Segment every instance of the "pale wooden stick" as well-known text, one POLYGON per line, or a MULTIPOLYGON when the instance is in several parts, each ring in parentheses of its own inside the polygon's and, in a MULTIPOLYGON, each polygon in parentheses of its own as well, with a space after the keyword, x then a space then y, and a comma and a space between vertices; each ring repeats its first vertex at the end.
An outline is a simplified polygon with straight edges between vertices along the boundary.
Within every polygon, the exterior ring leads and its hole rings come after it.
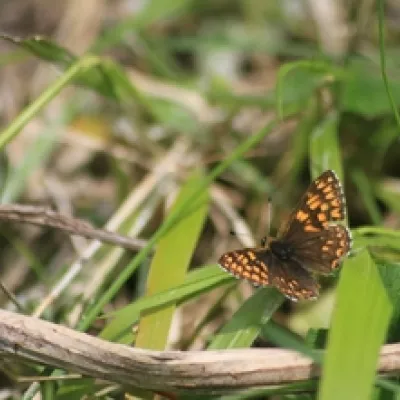
POLYGON ((23 204, 4 204, 0 206, 0 220, 10 221, 51 227, 68 232, 74 235, 79 235, 88 238, 95 239, 129 249, 136 250, 145 246, 147 242, 143 240, 132 238, 102 229, 95 228, 87 222, 79 219, 64 215, 45 207, 23 204))
MULTIPOLYGON (((153 390, 184 393, 227 393, 232 391, 305 380, 319 376, 320 370, 310 359, 293 351, 275 348, 267 349, 245 349, 213 351, 151 351, 108 342, 74 330, 35 318, 0 310, 0 356, 38 362, 125 385, 153 390)), ((379 372, 392 372, 400 370, 400 344, 390 344, 383 347, 380 356, 378 368, 379 372)))

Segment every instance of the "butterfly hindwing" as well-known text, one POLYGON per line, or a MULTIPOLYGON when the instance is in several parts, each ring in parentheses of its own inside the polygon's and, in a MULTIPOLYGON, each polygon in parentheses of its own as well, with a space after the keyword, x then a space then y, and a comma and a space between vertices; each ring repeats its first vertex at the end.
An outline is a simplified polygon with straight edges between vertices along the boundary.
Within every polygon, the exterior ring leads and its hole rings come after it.
POLYGON ((319 284, 314 279, 309 272, 304 269, 299 263, 293 260, 281 261, 274 256, 271 268, 271 276, 272 284, 281 292, 292 301, 305 300, 312 300, 317 298, 319 294, 319 284))
POLYGON ((226 253, 221 256, 218 262, 221 267, 236 277, 248 280, 255 285, 271 285, 270 274, 270 263, 271 255, 269 251, 263 248, 258 249, 254 248, 246 248, 244 249, 238 250, 226 253))
POLYGON ((219 259, 219 265, 224 269, 236 277, 241 279, 245 279, 257 286, 261 285, 264 286, 273 285, 287 297, 293 301, 314 299, 318 296, 319 286, 309 273, 300 264, 293 260, 283 262, 273 255, 269 249, 261 248, 257 249, 248 248, 226 253, 219 259))

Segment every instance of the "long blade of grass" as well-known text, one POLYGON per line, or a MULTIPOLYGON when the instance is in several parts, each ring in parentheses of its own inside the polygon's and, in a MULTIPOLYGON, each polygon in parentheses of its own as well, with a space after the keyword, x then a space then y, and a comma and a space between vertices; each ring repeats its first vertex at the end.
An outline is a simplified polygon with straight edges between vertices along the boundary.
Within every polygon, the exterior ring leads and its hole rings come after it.
MULTIPOLYGON (((192 213, 186 218, 181 220, 160 240, 150 266, 150 270, 147 282, 147 294, 152 294, 167 290, 179 284, 183 283, 186 273, 207 214, 208 204, 208 199, 207 192, 206 191, 200 200, 202 204, 196 211, 192 213)), ((173 314, 176 306, 172 304, 162 309, 150 311, 141 317, 138 334, 135 343, 136 346, 143 348, 160 349, 164 349, 167 341, 173 314)), ((186 184, 182 189, 172 209, 178 209, 184 201, 189 197, 198 186, 200 178, 202 180, 202 174, 195 174, 186 184)))
POLYGON ((352 230, 354 243, 353 247, 354 249, 366 247, 368 246, 378 248, 380 247, 383 248, 391 249, 396 251, 400 251, 400 232, 398 231, 382 227, 368 226, 364 226, 352 230))
POLYGON ((373 183, 369 177, 367 177, 366 173, 360 169, 355 168, 352 173, 353 181, 356 185, 360 194, 360 198, 364 205, 369 215, 372 222, 376 225, 380 225, 382 221, 382 217, 378 206, 375 197, 373 187, 373 183))
POLYGON ((310 142, 310 166, 311 174, 313 178, 317 177, 320 173, 328 169, 333 169, 342 181, 343 179, 343 170, 340 151, 337 134, 338 124, 338 113, 332 112, 314 130, 310 142))
POLYGON ((41 133, 29 147, 24 154, 24 158, 19 165, 12 169, 10 171, 1 194, 0 203, 9 203, 17 201, 20 195, 25 188, 26 182, 29 176, 41 166, 45 164, 51 155, 53 149, 58 139, 57 135, 54 134, 54 124, 51 124, 45 131, 41 133))
POLYGON ((0 149, 3 149, 5 145, 11 141, 29 121, 45 107, 61 90, 82 73, 100 64, 100 58, 89 56, 80 59, 69 67, 61 77, 59 78, 33 102, 24 109, 12 122, 7 128, 0 133, 0 149))
POLYGON ((380 347, 384 341, 389 321, 392 311, 392 307, 381 280, 378 269, 367 251, 363 250, 356 257, 346 260, 341 273, 345 276, 340 280, 337 291, 338 293, 336 306, 329 335, 327 351, 324 360, 322 378, 319 394, 319 400, 337 400, 370 399, 375 379, 375 373, 380 347))
POLYGON ((398 111, 398 107, 395 102, 392 93, 390 89, 386 71, 385 43, 384 24, 385 15, 384 8, 384 0, 377 0, 378 18, 379 45, 380 57, 381 70, 383 82, 386 89, 388 98, 394 115, 398 126, 400 127, 400 116, 398 111))
POLYGON ((212 171, 199 185, 192 195, 187 198, 178 209, 172 211, 169 217, 161 226, 148 242, 148 244, 143 248, 115 281, 111 285, 95 305, 87 313, 78 326, 78 330, 86 330, 95 319, 105 305, 111 300, 126 281, 149 254, 154 245, 158 242, 165 233, 169 231, 181 217, 183 213, 187 213, 188 210, 193 209, 193 205, 202 193, 208 186, 211 183, 235 160, 241 157, 251 148, 261 141, 265 136, 271 132, 275 124, 274 120, 264 128, 244 142, 221 163, 216 167, 212 171))
POLYGON ((267 340, 280 347, 294 350, 309 357, 315 362, 319 364, 322 362, 322 351, 311 348, 308 343, 303 340, 290 331, 279 325, 271 320, 263 327, 260 333, 261 337, 267 340))
POLYGON ((281 305, 284 300, 284 296, 274 288, 261 288, 238 309, 229 322, 225 324, 221 331, 217 334, 208 347, 208 349, 219 349, 242 348, 249 347, 258 335, 263 325, 267 323, 277 308, 281 305))
POLYGON ((234 282, 235 278, 227 274, 216 266, 206 266, 190 272, 187 275, 184 283, 162 292, 140 298, 131 304, 105 316, 112 316, 116 317, 101 331, 100 337, 108 340, 115 341, 119 337, 135 323, 137 322, 142 311, 160 308, 185 301, 222 285, 234 282))

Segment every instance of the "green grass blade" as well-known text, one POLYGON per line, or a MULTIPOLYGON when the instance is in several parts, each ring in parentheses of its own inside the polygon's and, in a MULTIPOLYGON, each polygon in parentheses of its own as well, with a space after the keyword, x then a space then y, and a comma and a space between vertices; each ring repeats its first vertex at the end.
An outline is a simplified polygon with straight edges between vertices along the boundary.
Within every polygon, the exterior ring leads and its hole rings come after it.
POLYGON ((322 123, 315 128, 310 141, 310 157, 311 163, 310 168, 312 177, 315 178, 322 172, 328 169, 333 169, 343 182, 343 170, 340 151, 337 134, 338 126, 338 114, 332 111, 325 119, 322 123))
POLYGON ((373 183, 366 173, 360 169, 355 168, 352 173, 353 181, 357 187, 359 192, 361 201, 363 202, 372 222, 376 225, 380 225, 382 221, 382 217, 378 206, 376 202, 373 187, 373 183))
POLYGON ((100 61, 97 57, 89 56, 83 58, 71 65, 71 67, 47 89, 32 103, 25 108, 13 121, 7 128, 0 133, 0 149, 3 149, 5 145, 11 141, 29 121, 43 109, 59 92, 78 76, 85 71, 98 65, 100 61))
MULTIPOLYGON (((308 397, 303 397, 302 393, 306 393, 315 391, 316 385, 316 380, 311 380, 309 381, 292 383, 280 386, 257 389, 253 389, 245 391, 243 391, 238 394, 227 395, 219 397, 218 396, 218 400, 247 400, 245 399, 254 400, 260 399, 299 400, 309 400, 312 398, 307 394, 303 395, 308 397)), ((205 398, 200 400, 206 400, 205 398)))
POLYGON ((284 300, 283 295, 273 288, 261 288, 239 308, 228 323, 226 323, 219 333, 215 337, 208 347, 208 349, 244 348, 250 346, 258 335, 263 325, 267 323, 277 308, 281 305, 284 300))
POLYGON ((400 232, 398 231, 382 227, 368 226, 364 226, 352 230, 354 243, 353 248, 355 249, 369 246, 377 248, 379 247, 391 249, 398 251, 400 251, 400 232))
POLYGON ((48 128, 37 137, 26 150, 24 157, 19 165, 14 168, 10 169, 8 176, 1 194, 0 203, 9 203, 17 201, 21 193, 25 190, 28 177, 41 166, 43 166, 51 156, 52 151, 59 139, 57 135, 54 134, 55 124, 51 124, 48 128))
POLYGON ((387 336, 387 340, 389 343, 400 342, 400 299, 399 295, 400 291, 400 264, 391 262, 380 262, 378 265, 381 278, 385 287, 387 291, 388 296, 390 299, 393 307, 393 311, 391 320, 390 325, 387 336))
POLYGON ((375 195, 393 212, 400 214, 400 195, 395 187, 393 189, 389 186, 381 184, 376 184, 374 190, 375 188, 375 195))
POLYGON ((200 294, 204 293, 222 285, 234 282, 235 278, 227 274, 216 266, 205 266, 187 274, 184 284, 178 285, 163 292, 140 298, 131 304, 105 316, 105 317, 114 316, 115 318, 105 327, 100 336, 105 339, 115 341, 119 337, 135 323, 138 321, 141 312, 146 310, 157 309, 188 300, 200 294))
POLYGON ((93 307, 87 313, 78 325, 78 329, 85 330, 90 326, 102 309, 114 296, 126 281, 150 253, 151 250, 164 234, 169 231, 182 216, 182 214, 187 213, 188 210, 193 208, 193 205, 204 190, 226 169, 237 159, 241 157, 251 148, 261 141, 266 135, 270 133, 275 125, 275 121, 272 122, 244 142, 239 146, 222 162, 216 167, 212 171, 203 181, 196 190, 193 195, 189 196, 178 209, 173 211, 166 220, 148 242, 148 243, 137 255, 116 280, 112 283, 110 287, 93 307))
POLYGON ((20 47, 26 51, 35 55, 43 60, 44 60, 58 64, 64 68, 67 68, 77 61, 77 57, 70 52, 66 49, 59 46, 53 42, 44 37, 36 36, 24 39, 17 37, 5 34, 0 34, 0 38, 12 43, 15 45, 20 47))
MULTIPOLYGON (((202 206, 198 207, 195 212, 191 213, 188 217, 179 221, 160 241, 152 261, 147 282, 148 286, 147 293, 152 294, 164 291, 177 285, 183 283, 186 273, 207 214, 208 206, 208 197, 206 191, 200 199, 202 206)), ((170 326, 175 309, 175 305, 170 305, 158 311, 151 311, 141 317, 138 335, 134 345, 143 348, 160 349, 164 349, 167 342, 170 326)), ((190 179, 182 189, 172 209, 180 208, 182 204, 188 197, 192 195, 194 190, 198 187, 199 181, 203 178, 201 174, 197 174, 190 179)))
POLYGON ((386 71, 385 43, 384 26, 385 13, 384 8, 384 0, 377 0, 378 16, 379 36, 379 40, 380 60, 382 77, 389 101, 394 115, 398 126, 400 127, 400 116, 398 111, 398 107, 395 102, 392 93, 390 89, 386 71))
POLYGON ((309 357, 314 361, 319 364, 322 362, 322 352, 313 348, 306 342, 302 339, 287 329, 279 325, 275 322, 271 320, 267 324, 263 326, 261 331, 260 336, 265 339, 279 347, 294 350, 309 357))
POLYGON ((324 364, 319 395, 319 400, 340 400, 369 399, 372 393, 379 350, 384 341, 392 309, 377 268, 367 251, 362 251, 355 257, 345 261, 341 274, 344 275, 338 285, 336 306, 333 317, 324 364))

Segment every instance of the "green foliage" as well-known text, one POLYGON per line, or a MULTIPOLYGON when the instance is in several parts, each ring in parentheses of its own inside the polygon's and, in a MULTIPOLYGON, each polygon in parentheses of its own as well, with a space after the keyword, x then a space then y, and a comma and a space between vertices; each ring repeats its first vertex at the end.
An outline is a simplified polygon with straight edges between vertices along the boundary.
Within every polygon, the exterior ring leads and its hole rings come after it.
POLYGON ((241 348, 250 346, 258 335, 263 325, 268 322, 273 314, 283 301, 283 296, 275 289, 260 289, 239 308, 232 318, 221 330, 212 341, 207 349, 218 349, 241 348))
POLYGON ((392 311, 392 306, 381 280, 377 266, 365 249, 355 256, 345 261, 338 287, 336 305, 332 320, 332 324, 329 335, 327 349, 324 360, 319 398, 325 400, 340 398, 345 399, 370 399, 372 392, 380 347, 384 342, 388 325, 392 311), (341 382, 340 386, 336 382, 341 382))
MULTIPOLYGON (((41 118, 47 107, 73 85, 107 102, 136 127, 130 143, 108 138, 101 151, 113 158, 113 180, 124 179, 123 198, 149 175, 175 143, 188 143, 188 155, 170 175, 181 193, 162 218, 159 206, 167 196, 156 183, 122 225, 124 229, 150 212, 144 232, 148 244, 132 254, 121 251, 114 261, 113 276, 104 276, 90 304, 81 303, 83 312, 75 327, 82 331, 97 328, 96 319, 103 323, 98 335, 107 340, 160 350, 166 346, 176 308, 190 302, 200 302, 215 292, 209 311, 191 325, 196 325, 186 341, 188 347, 199 338, 205 349, 229 349, 251 346, 258 337, 280 347, 293 349, 312 358, 322 369, 321 380, 246 390, 217 398, 227 400, 263 397, 270 399, 392 399, 400 390, 395 380, 377 379, 375 372, 380 346, 386 342, 400 342, 400 213, 399 166, 400 146, 397 140, 400 123, 396 104, 400 104, 397 48, 385 48, 383 1, 377 1, 378 47, 366 55, 347 54, 345 64, 321 54, 317 44, 303 43, 310 33, 286 26, 275 1, 264 5, 259 2, 199 2, 185 0, 163 2, 149 1, 139 10, 101 33, 87 54, 79 56, 43 36, 20 38, 1 33, 0 39, 17 47, 17 56, 0 57, 0 66, 21 60, 21 51, 57 67, 61 75, 22 109, 0 133, 0 147, 7 159, 11 146, 30 123, 41 118), (334 169, 344 184, 349 212, 345 222, 351 225, 354 242, 351 254, 338 275, 321 279, 329 328, 305 321, 317 307, 312 304, 290 305, 275 288, 259 288, 244 301, 236 280, 214 265, 223 247, 238 246, 226 239, 228 228, 240 221, 262 220, 267 197, 271 196, 279 211, 274 219, 276 231, 309 182, 326 169, 334 169), (107 49, 121 51, 120 46, 128 49, 140 76, 135 79, 118 59, 100 54, 107 49), (255 85, 247 83, 246 61, 258 72, 267 72, 255 85), (219 71, 220 56, 232 57, 232 75, 219 71), (288 328, 293 315, 304 319, 304 329, 293 332, 288 328), (110 312, 110 304, 122 297, 124 305, 110 312), (201 334, 209 325, 214 327, 205 341, 201 334), (223 311, 235 305, 228 322, 223 311), (251 123, 241 128, 242 112, 251 123), (329 339, 317 344, 310 339, 325 336, 329 339), (144 278, 139 282, 134 278, 139 270, 144 278), (226 195, 222 201, 216 194, 220 190, 226 195), (202 29, 193 29, 204 19, 202 29), (150 200, 155 192, 160 202, 150 200), (127 296, 123 294, 125 288, 133 289, 127 296), (248 90, 257 84, 262 90, 248 90), (265 77, 272 89, 265 88, 265 77)), ((18 165, 0 165, 2 203, 21 201, 34 174, 55 164, 59 139, 55 129, 68 126, 85 110, 75 99, 64 104, 61 111, 24 151, 23 161, 18 165)), ((44 398, 71 399, 96 393, 102 384, 84 378, 59 384, 42 383, 40 389, 44 398)), ((28 258, 42 283, 50 284, 45 274, 46 261, 7 231, 4 235, 18 253, 28 258)), ((80 301, 66 293, 47 316, 57 322, 80 301)), ((101 248, 91 259, 94 268, 108 259, 110 248, 101 248)), ((138 390, 137 396, 152 397, 138 390)), ((83 166, 85 175, 90 168, 83 166)))
MULTIPOLYGON (((198 200, 199 207, 190 215, 180 221, 160 240, 151 264, 147 282, 147 294, 151 295, 160 292, 165 291, 183 282, 193 253, 205 219, 208 208, 208 200, 206 191, 198 200)), ((134 344, 138 347, 163 350, 166 345, 173 315, 175 308, 174 304, 155 311, 154 309, 146 313, 142 312, 139 327, 139 333, 134 344)), ((176 200, 171 211, 180 207, 183 202, 190 196, 191 196, 203 177, 202 174, 196 174, 187 183, 176 200)))

